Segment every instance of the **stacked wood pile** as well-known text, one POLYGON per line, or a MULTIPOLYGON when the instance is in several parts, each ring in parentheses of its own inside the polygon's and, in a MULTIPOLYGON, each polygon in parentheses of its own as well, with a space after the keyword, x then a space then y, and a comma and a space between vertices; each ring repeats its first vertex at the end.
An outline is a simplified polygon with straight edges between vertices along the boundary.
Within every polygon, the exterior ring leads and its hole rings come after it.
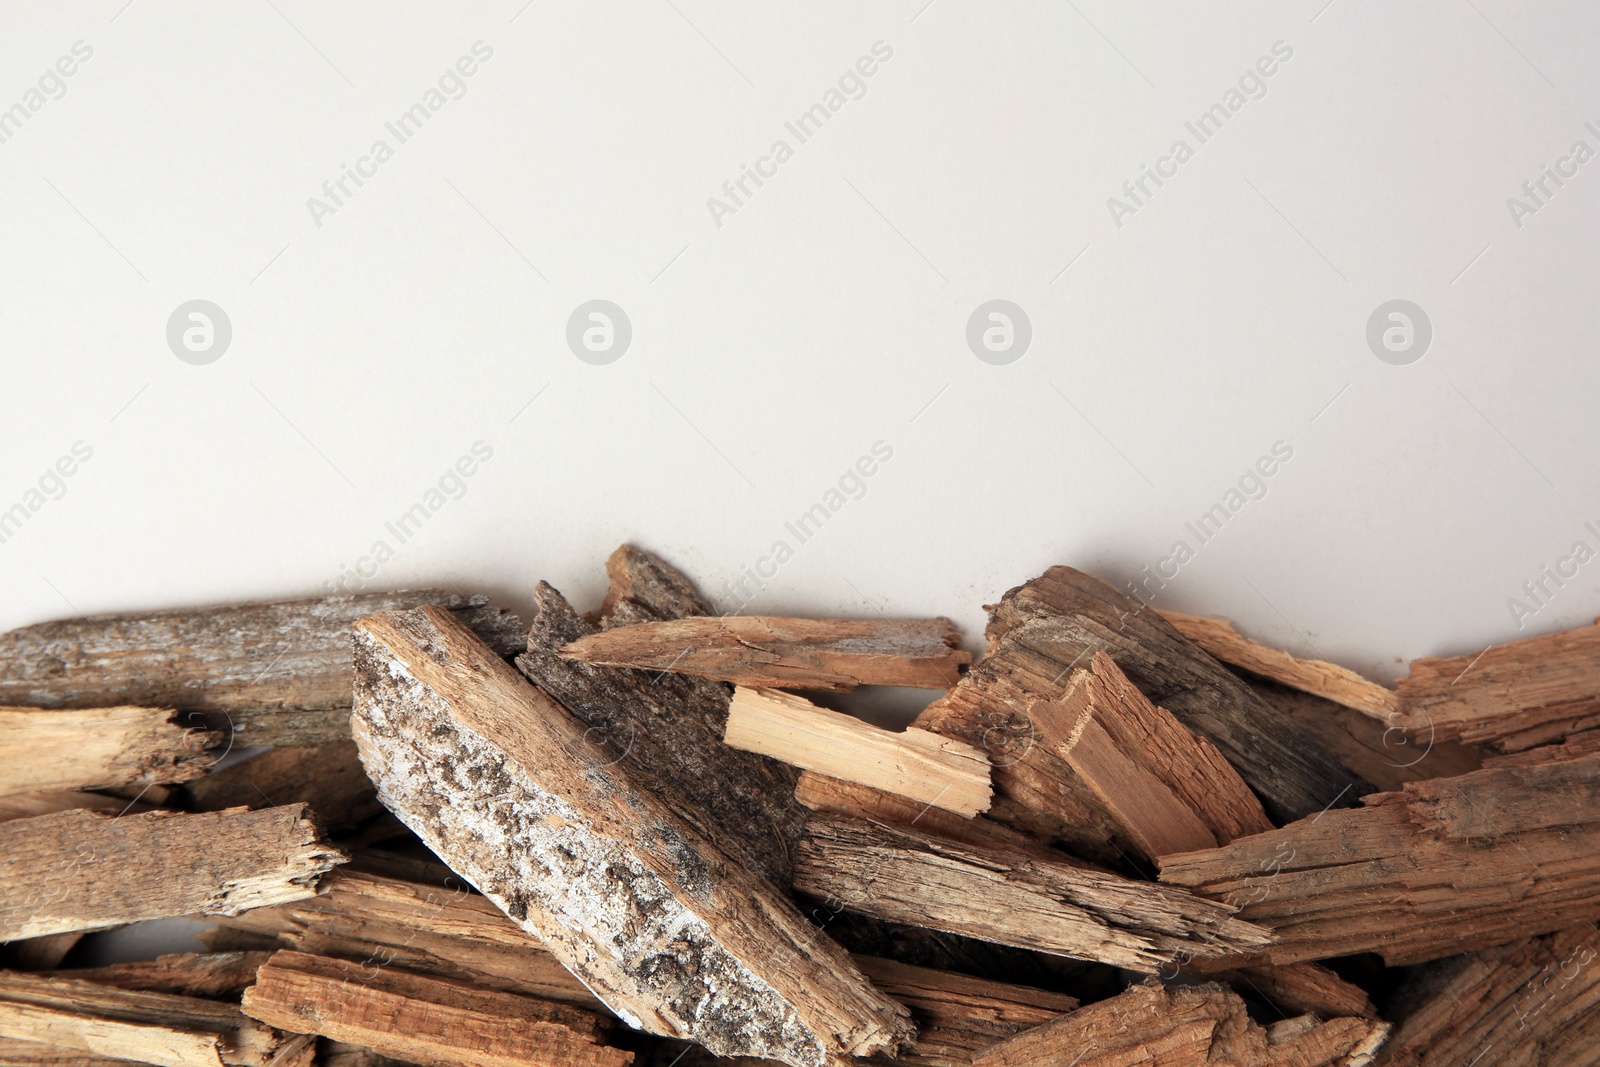
POLYGON ((591 617, 541 582, 527 622, 477 599, 426 591, 52 622, 0 635, 0 1065, 574 1065, 841 1064, 1324 1067, 1600 1063, 1600 626, 1520 641, 1461 658, 1417 661, 1396 689, 1253 642, 1221 620, 1158 611, 1075 569, 1057 566, 992 606, 987 651, 974 665, 948 620, 819 620, 717 615, 682 573, 629 545, 609 558, 610 591, 591 617), (195 951, 96 965, 100 931, 178 917, 201 921, 195 951), (853 688, 915 686, 939 693, 907 730, 884 730, 828 705, 853 688))

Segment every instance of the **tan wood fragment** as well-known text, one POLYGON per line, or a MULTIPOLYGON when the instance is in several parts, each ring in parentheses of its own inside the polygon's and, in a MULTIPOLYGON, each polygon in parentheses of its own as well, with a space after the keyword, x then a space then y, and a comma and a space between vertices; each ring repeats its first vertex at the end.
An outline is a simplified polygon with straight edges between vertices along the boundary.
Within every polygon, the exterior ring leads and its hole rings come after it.
POLYGON ((103 708, 64 710, 33 708, 0 708, 0 751, 26 754, 26 758, 0 761, 0 795, 43 791, 91 789, 188 781, 206 773, 217 759, 211 750, 224 739, 221 733, 186 726, 172 709, 123 706, 103 708))

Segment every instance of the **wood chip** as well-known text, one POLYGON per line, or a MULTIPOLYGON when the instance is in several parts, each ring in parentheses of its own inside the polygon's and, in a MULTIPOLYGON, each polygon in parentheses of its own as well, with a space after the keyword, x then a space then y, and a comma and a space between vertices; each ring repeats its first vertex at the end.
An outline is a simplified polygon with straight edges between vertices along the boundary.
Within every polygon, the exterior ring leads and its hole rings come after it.
POLYGON ((960 636, 949 619, 871 620, 816 620, 762 616, 694 617, 617 627, 576 640, 562 651, 566 656, 595 664, 693 674, 750 686, 844 691, 863 684, 942 689, 955 685, 972 657, 960 649, 960 636))
POLYGON ((696 1040, 718 1054, 759 1054, 804 1067, 899 1046, 912 1032, 905 1010, 870 987, 839 948, 817 933, 790 902, 726 854, 680 813, 634 782, 629 761, 617 761, 585 738, 585 728, 549 697, 529 684, 445 610, 425 607, 362 619, 357 628, 354 736, 383 801, 440 856, 539 939, 625 1021, 653 1033, 696 1040))
POLYGON ((27 753, 27 758, 0 762, 0 794, 99 788, 189 781, 206 773, 217 761, 212 749, 224 740, 222 734, 180 724, 178 713, 170 709, 124 706, 118 707, 69 710, 30 708, 0 708, 0 751, 27 753))
POLYGON ((216 813, 183 814, 160 812, 114 817, 92 811, 72 811, 0 823, 0 884, 6 887, 0 902, 0 940, 105 928, 143 920, 200 913, 227 914, 313 895, 321 876, 347 857, 324 842, 304 805, 289 805, 253 812, 237 809, 216 813))

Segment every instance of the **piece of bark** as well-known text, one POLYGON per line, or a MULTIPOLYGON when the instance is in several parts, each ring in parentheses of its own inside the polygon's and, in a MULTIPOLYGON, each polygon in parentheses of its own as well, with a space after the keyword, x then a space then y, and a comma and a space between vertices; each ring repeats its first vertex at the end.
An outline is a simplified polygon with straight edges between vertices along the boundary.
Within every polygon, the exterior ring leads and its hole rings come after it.
POLYGON ((425 607, 362 619, 355 630, 356 697, 351 729, 383 802, 458 872, 527 929, 622 1018, 639 1029, 700 1042, 719 1054, 758 1054, 807 1067, 896 1047, 911 1036, 905 1010, 872 988, 839 948, 809 925, 793 904, 662 800, 634 782, 632 765, 587 742, 583 725, 509 667, 445 610, 425 607))
POLYGON ((1241 906, 1240 917, 1273 929, 1275 942, 1242 958, 1242 963, 1291 963, 1376 951, 1391 965, 1418 963, 1545 933, 1600 918, 1600 809, 1589 798, 1600 769, 1600 758, 1522 768, 1480 770, 1454 778, 1408 783, 1402 791, 1365 797, 1361 809, 1337 810, 1219 848, 1161 858, 1161 880, 1241 906), (1581 785, 1582 794, 1564 795, 1556 790, 1581 785))
POLYGON ((1210 740, 1262 800, 1269 815, 1284 821, 1350 801, 1366 789, 1320 746, 1249 691, 1239 679, 1135 599, 1086 574, 1067 567, 1053 567, 1039 578, 1009 591, 990 611, 989 651, 954 690, 927 706, 916 725, 966 741, 990 753, 997 797, 991 815, 1020 829, 1058 840, 1097 859, 1114 858, 1118 827, 1050 745, 1040 745, 1029 711, 1037 702, 1060 699, 1072 670, 1087 664, 1095 652, 1103 649, 1148 699, 1172 712, 1187 728, 1210 740))
POLYGON ((605 1012, 601 1002, 538 941, 482 896, 460 884, 443 888, 354 869, 352 864, 329 874, 318 896, 215 921, 221 926, 267 938, 265 944, 454 979, 484 988, 529 995, 605 1012))
POLYGON ((1278 966, 1258 966, 1230 970, 1206 971, 1205 976, 1212 980, 1226 983, 1242 995, 1255 995, 1281 1009, 1313 1014, 1325 1019, 1340 1016, 1357 1016, 1370 1019, 1378 1018, 1377 1009, 1364 989, 1339 977, 1336 973, 1318 964, 1305 962, 1278 966))
POLYGON ((1329 752, 1378 791, 1390 792, 1401 789, 1406 782, 1462 774, 1478 769, 1484 757, 1478 748, 1438 737, 1430 730, 1411 731, 1399 726, 1397 714, 1387 724, 1333 702, 1250 675, 1242 678, 1257 696, 1318 741, 1329 752))
POLYGON ((291 1027, 374 1049, 378 1053, 437 1067, 457 1067, 464 1062, 487 1067, 627 1067, 633 1054, 601 1043, 610 1031, 608 1021, 581 1009, 511 993, 486 990, 443 979, 285 950, 277 953, 258 971, 256 982, 245 991, 241 1007, 247 1015, 276 1027, 291 1027))
POLYGON ((1244 637, 1224 618, 1198 616, 1163 610, 1160 615, 1180 633, 1219 661, 1251 672, 1288 687, 1318 696, 1387 723, 1399 705, 1397 693, 1346 668, 1323 660, 1304 660, 1244 637))
POLYGON ((872 916, 1082 960, 1093 960, 1149 974, 1180 959, 1255 950, 1271 939, 1267 931, 1233 918, 1234 908, 1165 887, 1017 854, 970 847, 907 827, 875 824, 836 815, 814 815, 797 856, 796 889, 842 903, 843 908, 872 916))
POLYGON ((959 647, 960 637, 949 619, 863 620, 821 620, 760 616, 696 617, 616 627, 578 639, 561 650, 564 656, 600 665, 692 674, 744 685, 844 691, 864 684, 943 689, 955 685, 972 657, 959 647))
POLYGON ((1534 637, 1492 647, 1473 655, 1413 660, 1409 675, 1397 681, 1400 726, 1419 731, 1432 730, 1438 738, 1488 746, 1509 753, 1562 740, 1568 735, 1600 726, 1600 623, 1568 631, 1534 637))
POLYGON ((515 616, 487 607, 485 599, 424 590, 335 596, 235 606, 78 618, 35 625, 0 634, 0 704, 54 708, 95 708, 126 704, 180 709, 184 725, 226 730, 235 745, 302 745, 347 739, 352 678, 349 651, 353 621, 372 612, 436 604, 449 608, 506 656, 520 650, 522 628, 515 616))
POLYGON ((606 562, 609 584, 600 610, 601 626, 607 629, 616 626, 715 614, 712 606, 698 592, 688 577, 653 553, 625 544, 613 552, 606 562))
POLYGON ((768 756, 798 767, 864 785, 969 817, 987 810, 991 803, 990 770, 987 754, 965 743, 914 727, 901 732, 882 729, 846 714, 819 707, 802 697, 776 690, 736 686, 723 739, 732 748, 768 756))
POLYGON ((310 1038, 298 1033, 286 1033, 245 1016, 236 1005, 200 998, 122 989, 74 979, 0 972, 0 1037, 40 1043, 44 1046, 173 1067, 221 1067, 225 1064, 247 1067, 277 1067, 288 1062, 309 1063, 310 1038))
POLYGON ((1146 858, 1209 847, 1273 828, 1255 795, 1210 742, 1193 733, 1165 709, 1155 706, 1132 684, 1104 650, 1097 650, 1086 667, 1075 670, 1057 707, 1030 709, 1030 719, 1121 827, 1135 847, 1146 858))
POLYGON ((1600 936, 1590 924, 1547 936, 1443 961, 1412 976, 1397 994, 1398 1022, 1379 1062, 1384 1067, 1436 1067, 1473 1064, 1500 1067, 1589 1067, 1600 1060, 1600 936))
POLYGON ((189 781, 206 773, 217 759, 212 751, 224 738, 219 733, 182 725, 172 709, 123 706, 117 707, 63 710, 36 708, 0 708, 0 750, 26 754, 26 758, 0 761, 0 794, 99 788, 189 781))
POLYGON ((254 981, 256 972, 272 953, 263 951, 237 952, 164 954, 152 960, 126 962, 91 968, 77 968, 54 972, 53 977, 82 980, 124 989, 148 991, 207 998, 237 1000, 242 991, 254 981))
POLYGON ((91 811, 70 811, 0 824, 0 940, 105 928, 138 921, 196 913, 225 914, 311 896, 323 874, 347 858, 323 840, 304 804, 262 810, 191 814, 155 812, 118 818, 91 811))
POLYGON ((1118 996, 1081 1008, 988 1048, 974 1057, 974 1067, 1038 1067, 1043 1064, 1073 1064, 1077 1067, 1122 1067, 1145 1063, 1166 1067, 1361 1067, 1371 1062, 1389 1030, 1388 1024, 1349 1016, 1321 1022, 1308 1015, 1263 1028, 1249 1019, 1244 1001, 1216 984, 1166 988, 1151 982, 1131 987, 1118 996))
MULTIPOLYGON (((806 820, 806 810, 792 798, 798 771, 777 761, 732 749, 722 742, 732 690, 726 684, 705 678, 603 667, 561 657, 562 646, 595 631, 556 590, 541 581, 534 591, 535 610, 525 652, 516 659, 517 669, 556 701, 582 725, 585 741, 602 749, 607 760, 625 764, 630 778, 649 791, 668 798, 711 839, 738 856, 780 890, 790 882, 790 854, 806 820)), ((663 614, 696 604, 680 595, 657 603, 640 601, 639 595, 678 585, 659 578, 628 583, 635 596, 617 599, 618 609, 663 614)), ((666 565, 655 560, 651 572, 665 572, 666 565)))
POLYGON ((194 808, 210 812, 238 806, 257 808, 292 802, 307 802, 330 834, 355 828, 383 811, 374 788, 361 766, 353 741, 338 741, 319 745, 276 748, 190 783, 186 788, 194 808))

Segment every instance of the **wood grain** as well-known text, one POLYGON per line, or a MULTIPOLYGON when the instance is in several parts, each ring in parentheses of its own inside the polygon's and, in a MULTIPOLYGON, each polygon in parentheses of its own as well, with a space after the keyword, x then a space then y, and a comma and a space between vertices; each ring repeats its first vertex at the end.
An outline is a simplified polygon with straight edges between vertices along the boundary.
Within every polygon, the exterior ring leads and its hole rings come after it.
POLYGON ((218 758, 212 750, 224 740, 221 733, 185 726, 172 709, 123 706, 119 707, 64 710, 33 708, 0 708, 0 751, 26 754, 26 758, 0 761, 0 795, 42 791, 92 789, 189 781, 206 773, 218 758))

